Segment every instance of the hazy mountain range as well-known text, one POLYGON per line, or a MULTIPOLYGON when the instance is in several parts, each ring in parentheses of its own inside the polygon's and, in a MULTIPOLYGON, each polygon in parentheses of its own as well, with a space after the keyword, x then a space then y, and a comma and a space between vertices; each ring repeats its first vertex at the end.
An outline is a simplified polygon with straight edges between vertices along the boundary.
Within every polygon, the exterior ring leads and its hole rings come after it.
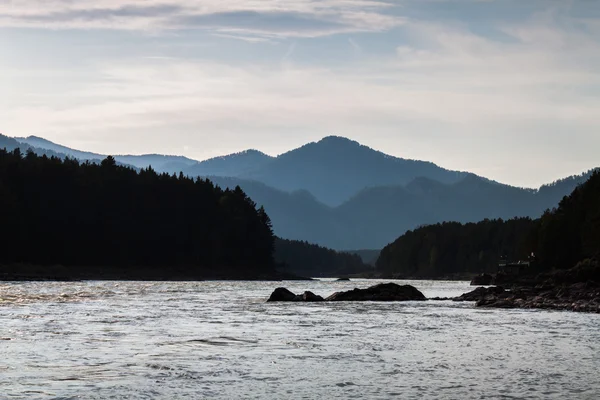
MULTIPOLYGON (((559 200, 588 178, 589 174, 567 178, 535 190, 518 188, 498 183, 469 173, 447 170, 429 162, 402 159, 390 156, 341 137, 328 137, 275 157, 251 150, 199 162, 182 156, 146 155, 115 155, 118 162, 140 168, 151 165, 156 171, 208 177, 222 187, 234 187, 238 184, 258 205, 263 205, 273 222, 275 233, 282 238, 304 240, 336 249, 380 249, 406 231, 421 225, 444 221, 470 222, 490 218, 511 218, 517 216, 539 217, 546 209, 557 206, 559 200)), ((91 161, 103 159, 104 155, 71 149, 37 137, 12 138, 0 137, 0 148, 15 146, 50 155, 68 156, 91 161)))

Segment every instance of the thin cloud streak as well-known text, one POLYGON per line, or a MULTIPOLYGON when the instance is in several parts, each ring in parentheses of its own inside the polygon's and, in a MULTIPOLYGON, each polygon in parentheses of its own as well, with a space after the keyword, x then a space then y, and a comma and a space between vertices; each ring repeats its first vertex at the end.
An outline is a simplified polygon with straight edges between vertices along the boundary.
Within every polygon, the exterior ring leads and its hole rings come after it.
POLYGON ((391 29, 405 22, 402 18, 386 14, 387 9, 394 7, 393 3, 364 0, 323 0, 319 1, 301 0, 215 0, 199 2, 190 2, 182 0, 80 0, 75 2, 58 0, 27 0, 18 3, 0 4, 0 27, 71 29, 102 29, 151 31, 189 29, 200 29, 224 33, 282 37, 315 37, 354 32, 378 32, 391 29))

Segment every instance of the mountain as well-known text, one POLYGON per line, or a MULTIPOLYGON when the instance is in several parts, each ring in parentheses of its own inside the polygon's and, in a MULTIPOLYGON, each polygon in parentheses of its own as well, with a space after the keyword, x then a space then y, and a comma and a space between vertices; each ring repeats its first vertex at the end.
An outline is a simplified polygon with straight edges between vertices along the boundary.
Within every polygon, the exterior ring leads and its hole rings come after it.
POLYGON ((72 158, 76 158, 80 160, 87 160, 102 159, 106 157, 99 154, 88 152, 76 150, 54 143, 46 139, 34 136, 28 136, 30 137, 22 138, 18 137, 14 139, 20 143, 28 145, 34 148, 50 150, 56 153, 63 154, 72 158))
POLYGON ((249 174, 273 160, 274 158, 256 150, 247 150, 242 152, 225 156, 212 158, 189 166, 183 171, 190 176, 215 176, 238 177, 249 174))
MULTIPOLYGON (((144 155, 114 155, 116 161, 124 165, 129 165, 138 168, 144 168, 151 166, 158 172, 177 173, 197 163, 197 161, 181 156, 176 156, 153 154, 148 154, 144 155)), ((19 142, 38 149, 44 149, 82 160, 101 160, 107 157, 105 155, 72 149, 68 147, 60 145, 39 137, 34 136, 30 136, 25 138, 14 138, 19 142)))
MULTIPOLYGON (((212 176, 208 178, 219 187, 232 189, 239 185, 258 206, 264 206, 273 224, 274 233, 279 237, 287 239, 304 240, 322 245, 335 244, 340 240, 334 239, 346 237, 345 233, 351 229, 350 223, 339 216, 334 209, 318 201, 309 193, 305 191, 298 191, 290 193, 275 189, 260 182, 245 180, 237 178, 212 176)), ((338 245, 336 249, 342 249, 338 245)))
POLYGON ((402 159, 390 156, 348 139, 334 136, 330 136, 288 152, 258 166, 252 170, 236 175, 241 178, 256 180, 278 189, 288 191, 303 189, 307 190, 323 203, 332 206, 340 205, 361 190, 367 187, 390 185, 404 185, 418 177, 426 177, 444 183, 455 183, 463 177, 464 173, 447 170, 429 162, 402 159))
MULTIPOLYGON (((519 188, 501 184, 469 174, 459 182, 452 184, 443 184, 422 178, 418 178, 405 187, 398 186, 370 188, 364 190, 342 205, 336 208, 336 212, 344 216, 354 227, 352 238, 345 236, 354 243, 346 243, 340 248, 354 248, 358 245, 368 248, 380 248, 403 232, 424 225, 448 221, 455 221, 464 223, 497 218, 508 219, 516 217, 527 217, 536 218, 542 215, 545 210, 556 207, 560 199, 589 178, 593 171, 572 177, 551 186, 544 186, 538 190, 519 188)), ((326 243, 336 248, 338 243, 326 243)))
POLYGON ((286 192, 275 189, 259 182, 234 178, 210 177, 216 185, 232 188, 239 185, 259 206, 263 205, 273 222, 275 234, 282 238, 302 240, 339 250, 363 248, 379 249, 407 230, 421 226, 446 221, 473 222, 485 219, 523 217, 537 218, 547 209, 556 207, 560 198, 569 192, 570 188, 584 182, 590 176, 591 172, 536 190, 519 188, 500 184, 468 173, 461 181, 451 184, 445 184, 424 178, 418 178, 405 186, 384 186, 365 189, 338 207, 330 207, 320 202, 306 191, 286 192))
MULTIPOLYGON (((419 177, 423 177, 442 183, 455 183, 464 177, 466 173, 446 170, 432 163, 393 157, 343 137, 329 136, 317 142, 313 142, 275 157, 270 156, 256 150, 249 150, 200 162, 181 156, 167 156, 155 154, 141 155, 115 155, 115 159, 119 162, 141 168, 152 166, 157 172, 177 173, 181 171, 188 176, 210 176, 233 177, 241 179, 261 182, 278 190, 289 192, 300 190, 307 190, 321 202, 330 206, 338 206, 363 189, 370 187, 396 185, 404 185, 419 177)), ((80 159, 104 159, 104 155, 76 150, 33 136, 16 139, 22 143, 36 147, 62 153, 80 159)))
POLYGON ((338 206, 360 191, 368 187, 388 185, 404 185, 419 177, 423 177, 443 183, 455 183, 464 177, 466 173, 447 170, 429 162, 402 159, 390 156, 348 139, 331 135, 317 142, 313 142, 275 157, 271 157, 256 150, 250 150, 201 162, 186 169, 184 173, 191 176, 226 176, 261 182, 276 189, 288 192, 306 190, 313 194, 320 202, 330 206, 338 206))
MULTIPOLYGON (((473 222, 488 218, 539 217, 546 209, 556 207, 559 201, 590 176, 592 171, 582 175, 566 178, 535 190, 508 186, 469 173, 449 171, 427 162, 406 160, 389 156, 347 139, 336 137, 328 137, 318 142, 309 144, 276 157, 252 150, 199 162, 184 157, 154 155, 114 157, 119 161, 142 167, 152 164, 157 171, 171 173, 183 170, 185 175, 207 177, 223 188, 240 186, 259 206, 263 205, 272 221, 275 234, 282 238, 306 241, 338 250, 357 249, 380 249, 404 232, 419 226, 446 221, 473 222)), ((73 156, 103 158, 104 156, 70 149, 39 138, 29 137, 26 142, 46 147, 45 149, 35 148, 36 153, 62 151, 73 156)), ((24 152, 30 145, 0 136, 0 147, 20 146, 24 152)))
MULTIPOLYGON (((0 150, 5 149, 8 151, 12 151, 18 148, 24 156, 28 151, 33 151, 37 155, 41 156, 45 155, 48 157, 56 157, 61 159, 65 159, 68 155, 54 150, 49 148, 42 148, 36 147, 27 143, 23 143, 13 138, 0 134, 0 150)), ((100 162, 100 158, 93 160, 95 162, 100 162)))

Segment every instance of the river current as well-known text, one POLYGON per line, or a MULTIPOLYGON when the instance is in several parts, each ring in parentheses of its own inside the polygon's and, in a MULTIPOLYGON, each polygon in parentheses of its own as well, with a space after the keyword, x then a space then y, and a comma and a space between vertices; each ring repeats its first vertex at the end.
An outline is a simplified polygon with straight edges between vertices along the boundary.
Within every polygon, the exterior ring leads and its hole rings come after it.
MULTIPOLYGON (((0 399, 68 399, 215 399, 262 398, 281 399, 391 399, 501 399, 600 399, 600 315, 555 311, 477 309, 474 304, 447 301, 335 303, 265 303, 273 289, 282 285, 297 293, 307 290, 326 296, 336 291, 371 286, 378 281, 356 280, 349 282, 320 281, 300 282, 116 282, 96 281, 72 283, 42 282, 0 283, 0 399)), ((472 289, 467 282, 425 281, 395 281, 414 285, 428 297, 458 295, 472 289)))

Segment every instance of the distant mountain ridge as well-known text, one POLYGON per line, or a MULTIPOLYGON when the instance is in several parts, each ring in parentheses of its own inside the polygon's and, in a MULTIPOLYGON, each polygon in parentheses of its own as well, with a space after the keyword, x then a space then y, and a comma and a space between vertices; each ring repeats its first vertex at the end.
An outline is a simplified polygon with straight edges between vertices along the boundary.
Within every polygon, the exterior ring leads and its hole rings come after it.
POLYGON ((404 185, 416 178, 423 176, 444 183, 455 183, 463 177, 464 173, 444 169, 430 162, 410 160, 390 156, 343 137, 329 136, 317 142, 313 142, 280 155, 252 170, 237 175, 237 177, 259 181, 276 188, 287 191, 303 189, 307 190, 323 203, 332 206, 340 205, 364 188, 385 185, 404 185))
POLYGON ((275 189, 260 182, 227 177, 209 177, 219 186, 232 188, 238 185, 259 205, 263 205, 273 222, 275 232, 279 237, 298 240, 305 240, 338 250, 365 248, 380 249, 404 232, 419 226, 445 221, 474 222, 486 219, 522 217, 539 217, 545 210, 555 207, 563 196, 588 179, 592 170, 582 175, 561 181, 555 186, 543 186, 540 190, 524 189, 503 185, 471 174, 455 184, 444 184, 423 178, 418 178, 406 186, 383 186, 365 189, 338 207, 327 206, 306 192, 300 191, 290 193, 275 189))
MULTIPOLYGON (((450 171, 428 162, 408 160, 392 157, 345 138, 328 137, 273 158, 255 149, 198 162, 181 156, 146 155, 136 156, 115 156, 118 161, 141 168, 151 165, 159 172, 176 173, 182 171, 185 175, 207 177, 220 186, 232 188, 239 186, 259 205, 263 205, 273 222, 275 234, 281 238, 302 240, 339 250, 358 249, 380 249, 406 231, 422 225, 446 221, 473 222, 488 218, 539 217, 546 209, 555 207, 561 199, 590 176, 592 172, 563 179, 536 189, 523 189, 502 184, 465 172, 450 171)), ((0 147, 5 143, 48 155, 104 158, 103 155, 73 150, 36 137, 26 138, 20 143, 14 139, 0 136, 0 147), (34 143, 45 148, 33 147, 34 143)))
MULTIPOLYGON (((145 168, 151 165, 158 172, 162 172, 177 173, 190 166, 198 162, 183 156, 177 156, 154 154, 146 154, 144 155, 114 155, 115 160, 123 164, 133 166, 137 168, 145 168)), ((45 149, 53 151, 57 153, 82 160, 99 160, 104 159, 107 155, 72 149, 68 147, 54 143, 48 140, 34 136, 30 136, 25 138, 15 138, 16 141, 39 149, 45 149)))
MULTIPOLYGON (((118 155, 114 156, 117 161, 140 168, 151 166, 158 172, 177 173, 181 172, 189 176, 210 176, 233 177, 262 182, 276 189, 291 192, 298 190, 307 190, 323 203, 332 206, 338 206, 360 191, 368 187, 395 185, 405 185, 419 177, 425 177, 443 183, 454 183, 465 177, 467 173, 447 170, 430 162, 404 159, 391 156, 346 138, 335 136, 328 136, 317 142, 312 142, 274 157, 254 149, 201 161, 197 161, 181 156, 166 156, 153 154, 141 155, 118 155)), ((103 155, 72 149, 35 136, 24 138, 16 138, 19 142, 43 149, 47 149, 80 159, 102 159, 103 155)))
POLYGON ((202 161, 187 167, 184 171, 187 175, 194 176, 211 176, 234 177, 239 177, 246 174, 249 174, 267 164, 275 158, 256 150, 252 149, 224 156, 217 157, 202 161))

